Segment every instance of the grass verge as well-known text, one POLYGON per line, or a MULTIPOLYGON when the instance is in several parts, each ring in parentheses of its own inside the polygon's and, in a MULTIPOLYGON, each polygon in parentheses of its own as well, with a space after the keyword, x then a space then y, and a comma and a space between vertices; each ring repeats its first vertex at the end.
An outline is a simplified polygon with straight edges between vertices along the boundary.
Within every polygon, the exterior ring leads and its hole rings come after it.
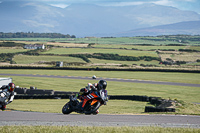
POLYGON ((144 132, 153 133, 189 133, 200 132, 200 129, 188 128, 171 128, 153 127, 102 127, 87 127, 69 126, 4 126, 0 126, 1 133, 6 133, 10 132, 15 133, 53 133, 86 133, 84 132, 91 133, 131 133, 146 133, 144 132))
MULTIPOLYGON (((27 100, 23 99, 15 99, 12 104, 7 105, 7 109, 10 110, 30 111, 38 112, 55 113, 62 113, 62 108, 66 102, 67 103, 70 100, 66 99, 31 99, 27 100)), ((148 114, 144 112, 145 108, 145 106, 150 106, 149 103, 145 102, 134 101, 124 100, 109 100, 106 106, 101 106, 99 110, 100 112, 100 114, 148 114)), ((200 105, 196 104, 193 104, 181 101, 179 105, 177 105, 176 112, 168 112, 166 113, 162 112, 162 114, 177 114, 192 115, 200 115, 200 105)), ((155 114, 160 114, 159 112, 155 114)), ((154 115, 155 113, 155 112, 153 113, 154 115)))

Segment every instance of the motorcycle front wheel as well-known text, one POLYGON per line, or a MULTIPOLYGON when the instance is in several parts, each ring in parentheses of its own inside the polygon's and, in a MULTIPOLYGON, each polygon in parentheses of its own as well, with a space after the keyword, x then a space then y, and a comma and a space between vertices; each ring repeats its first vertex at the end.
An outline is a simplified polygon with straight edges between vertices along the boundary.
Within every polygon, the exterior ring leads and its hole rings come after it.
POLYGON ((63 106, 62 111, 62 113, 65 114, 69 114, 73 111, 71 107, 70 108, 69 103, 67 103, 63 106))
POLYGON ((97 111, 101 105, 100 101, 97 101, 94 105, 90 105, 88 106, 84 109, 84 113, 87 115, 89 115, 97 111))

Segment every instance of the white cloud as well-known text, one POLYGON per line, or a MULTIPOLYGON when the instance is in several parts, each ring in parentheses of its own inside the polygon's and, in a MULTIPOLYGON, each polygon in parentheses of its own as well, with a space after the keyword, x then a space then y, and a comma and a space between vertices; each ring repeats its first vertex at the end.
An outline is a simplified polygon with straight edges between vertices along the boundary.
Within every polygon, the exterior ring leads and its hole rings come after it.
POLYGON ((175 5, 173 1, 169 0, 159 0, 157 1, 152 1, 152 3, 160 5, 170 6, 174 6, 175 5))
POLYGON ((102 3, 99 5, 110 6, 125 6, 136 5, 140 5, 145 3, 147 2, 111 2, 113 3, 110 2, 108 3, 103 3, 102 5, 102 3))
POLYGON ((65 8, 70 5, 67 4, 51 4, 49 5, 62 8, 65 8))
POLYGON ((145 1, 137 1, 131 2, 133 1, 118 2, 120 1, 116 2, 115 1, 113 2, 107 2, 101 3, 101 5, 108 6, 126 6, 135 5, 139 5, 143 4, 152 3, 160 5, 171 6, 175 6, 175 0, 151 0, 147 1, 143 0, 145 1))

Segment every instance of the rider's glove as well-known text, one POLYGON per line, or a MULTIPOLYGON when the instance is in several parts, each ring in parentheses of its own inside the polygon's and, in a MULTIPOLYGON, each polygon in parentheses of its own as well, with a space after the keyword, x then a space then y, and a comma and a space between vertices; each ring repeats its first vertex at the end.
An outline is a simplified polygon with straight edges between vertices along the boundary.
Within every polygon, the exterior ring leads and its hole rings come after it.
POLYGON ((77 97, 80 95, 77 93, 76 96, 77 97))
POLYGON ((1 93, 1 97, 5 97, 6 96, 6 92, 2 92, 4 93, 1 93))

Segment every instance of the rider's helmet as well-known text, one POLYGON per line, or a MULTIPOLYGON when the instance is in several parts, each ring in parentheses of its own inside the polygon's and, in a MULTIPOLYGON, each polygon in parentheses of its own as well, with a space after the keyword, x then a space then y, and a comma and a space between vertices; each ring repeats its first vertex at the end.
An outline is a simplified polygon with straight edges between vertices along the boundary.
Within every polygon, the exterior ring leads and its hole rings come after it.
POLYGON ((98 89, 99 90, 106 89, 107 85, 107 82, 104 80, 100 80, 98 83, 98 87, 97 85, 98 89))
POLYGON ((15 88, 15 84, 13 83, 9 83, 8 86, 8 91, 12 92, 12 90, 13 92, 15 88))

